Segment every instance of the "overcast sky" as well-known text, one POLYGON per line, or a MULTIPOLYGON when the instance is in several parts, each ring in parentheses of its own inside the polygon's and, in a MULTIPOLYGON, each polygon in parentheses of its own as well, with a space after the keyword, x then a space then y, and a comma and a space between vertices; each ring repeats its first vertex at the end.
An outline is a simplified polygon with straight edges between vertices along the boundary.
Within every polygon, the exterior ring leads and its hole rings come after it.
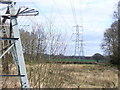
POLYGON ((19 6, 29 6, 29 7, 38 9, 40 13, 35 19, 35 23, 36 22, 44 24, 47 22, 52 21, 53 26, 57 31, 58 29, 58 33, 61 32, 67 34, 65 35, 66 40, 69 40, 69 46, 68 44, 66 55, 73 55, 74 51, 74 44, 73 39, 74 41, 74 36, 71 38, 72 33, 75 32, 75 28, 72 27, 76 25, 73 15, 71 5, 74 7, 77 23, 79 25, 81 25, 81 17, 83 20, 82 25, 83 23, 83 27, 84 33, 83 31, 84 39, 84 54, 87 56, 93 55, 95 53, 99 53, 103 54, 102 50, 100 49, 100 45, 103 39, 103 34, 105 30, 105 29, 109 28, 113 21, 114 21, 113 17, 113 13, 116 8, 117 2, 120 0, 15 0, 17 1, 19 6))
POLYGON ((37 8, 39 11, 40 13, 38 18, 37 16, 37 21, 40 23, 45 23, 51 19, 52 22, 54 27, 60 32, 67 33, 66 37, 69 42, 69 43, 66 54, 69 55, 73 55, 74 51, 74 44, 73 39, 74 41, 74 34, 72 38, 71 37, 72 33, 75 32, 75 28, 72 27, 76 25, 74 18, 71 6, 74 8, 78 25, 81 25, 81 18, 80 20, 81 16, 83 20, 83 27, 84 33, 83 31, 84 39, 84 54, 88 56, 91 55, 93 55, 95 53, 99 53, 103 54, 102 50, 100 49, 100 45, 103 39, 103 34, 105 30, 105 29, 109 28, 113 21, 114 21, 113 17, 113 13, 116 8, 117 2, 120 0, 31 0, 31 2, 29 2, 29 0, 21 0, 19 1, 23 4, 21 5, 26 5, 30 7, 37 8), (21 2, 25 2, 23 3, 21 2), (71 3, 72 1, 72 5, 71 3), (82 15, 81 13, 82 11, 82 15))

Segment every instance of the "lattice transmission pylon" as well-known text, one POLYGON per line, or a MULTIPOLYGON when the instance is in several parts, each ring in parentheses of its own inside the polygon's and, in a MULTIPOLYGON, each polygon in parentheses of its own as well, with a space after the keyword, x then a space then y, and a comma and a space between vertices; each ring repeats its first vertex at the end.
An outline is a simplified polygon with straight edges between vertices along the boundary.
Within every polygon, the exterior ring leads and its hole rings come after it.
POLYGON ((78 25, 77 25, 73 27, 77 28, 75 30, 77 31, 73 34, 75 34, 75 40, 74 41, 75 43, 74 56, 80 56, 78 57, 82 59, 83 56, 84 58, 84 53, 83 40, 83 27, 78 25))
POLYGON ((6 54, 7 54, 11 53, 13 58, 13 60, 16 66, 18 74, 16 75, 0 75, 0 76, 5 77, 20 77, 20 81, 22 88, 30 88, 28 81, 26 70, 24 58, 23 54, 21 41, 20 36, 20 34, 18 26, 17 17, 20 16, 35 16, 39 14, 39 12, 37 10, 33 9, 29 9, 28 7, 26 8, 27 7, 22 7, 18 9, 16 9, 16 2, 9 0, 0 0, 0 4, 7 5, 6 9, 6 13, 4 13, 0 14, 0 16, 2 19, 1 25, 2 29, 0 31, 1 32, 0 36, 0 40, 5 41, 7 41, 7 46, 3 48, 4 50, 4 51, 0 57, 0 59, 6 54), (8 28, 7 29, 5 22, 6 24, 7 19, 8 20, 11 22, 6 25, 10 27, 8 28))

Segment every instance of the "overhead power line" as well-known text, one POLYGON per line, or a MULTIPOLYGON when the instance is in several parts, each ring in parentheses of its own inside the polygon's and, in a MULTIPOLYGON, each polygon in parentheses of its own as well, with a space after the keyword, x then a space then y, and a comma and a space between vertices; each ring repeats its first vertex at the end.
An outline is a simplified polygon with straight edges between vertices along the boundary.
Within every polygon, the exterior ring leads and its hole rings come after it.
MULTIPOLYGON (((31 0, 33 5, 38 9, 39 9, 40 14, 42 14, 47 21, 51 21, 49 19, 43 12, 40 8, 39 6, 38 8, 38 6, 35 2, 34 0, 31 0)), ((39 0, 35 0, 37 1, 39 0)))
POLYGON ((70 3, 72 11, 74 21, 77 26, 77 20, 76 13, 74 5, 74 0, 73 2, 70 0, 70 3))
POLYGON ((63 21, 65 24, 66 25, 68 25, 67 21, 65 19, 62 14, 61 10, 59 9, 57 4, 55 0, 52 0, 54 4, 54 5, 56 8, 63 21))

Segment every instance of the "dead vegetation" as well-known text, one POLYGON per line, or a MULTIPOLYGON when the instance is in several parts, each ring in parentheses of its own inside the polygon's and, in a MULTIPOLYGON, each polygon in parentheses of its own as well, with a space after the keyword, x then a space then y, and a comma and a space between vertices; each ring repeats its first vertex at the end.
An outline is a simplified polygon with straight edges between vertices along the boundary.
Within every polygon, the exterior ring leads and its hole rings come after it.
MULTIPOLYGON (((31 88, 117 88, 118 86, 118 70, 116 68, 109 66, 100 65, 96 65, 72 64, 51 64, 41 63, 43 64, 33 65, 27 65, 27 67, 28 77, 31 88)), ((20 84, 18 80, 15 80, 19 78, 8 78, 7 83, 6 81, 7 86, 5 87, 9 88, 20 87, 20 84), (10 83, 11 81, 12 83, 12 84, 10 83)), ((4 84, 3 86, 5 86, 4 84)))

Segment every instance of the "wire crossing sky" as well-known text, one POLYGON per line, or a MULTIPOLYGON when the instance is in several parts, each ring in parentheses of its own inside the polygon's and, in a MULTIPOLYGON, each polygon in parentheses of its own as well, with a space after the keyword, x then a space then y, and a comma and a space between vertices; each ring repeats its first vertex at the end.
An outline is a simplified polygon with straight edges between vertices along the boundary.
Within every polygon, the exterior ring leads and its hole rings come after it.
POLYGON ((116 9, 117 8, 117 4, 119 0, 30 0, 17 0, 19 6, 23 6, 23 5, 38 9, 40 13, 38 17, 36 18, 38 23, 45 25, 47 21, 48 25, 51 21, 54 27, 54 28, 58 30, 58 32, 67 33, 65 38, 69 40, 69 45, 67 46, 67 50, 66 55, 72 55, 74 51, 74 43, 71 38, 71 36, 74 30, 73 31, 73 26, 77 25, 75 24, 81 25, 81 21, 82 22, 84 29, 84 39, 85 55, 90 56, 88 55, 92 55, 95 53, 99 53, 103 54, 102 50, 100 49, 100 45, 102 41, 103 37, 103 34, 106 29, 110 27, 110 26, 114 20, 113 17, 113 13, 116 9), (82 15, 82 19, 81 17, 82 15))

